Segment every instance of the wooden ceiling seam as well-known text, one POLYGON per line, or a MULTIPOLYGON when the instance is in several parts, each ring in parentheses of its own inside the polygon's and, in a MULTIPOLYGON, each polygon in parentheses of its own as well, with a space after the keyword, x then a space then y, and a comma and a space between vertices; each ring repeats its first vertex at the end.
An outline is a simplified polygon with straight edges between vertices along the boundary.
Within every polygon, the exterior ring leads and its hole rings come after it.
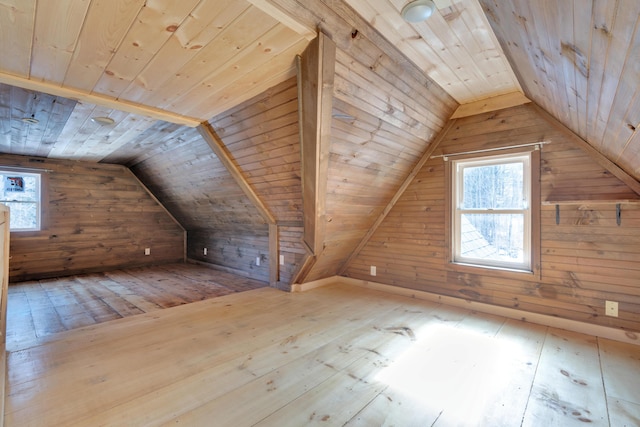
POLYGON ((420 171, 424 166, 438 146, 457 122, 457 118, 451 118, 445 125, 435 138, 429 145, 419 160, 409 173, 403 182, 390 200, 379 215, 374 223, 348 258, 344 262, 338 273, 339 276, 343 276, 352 260, 356 258, 369 241, 379 227, 420 171))
POLYGON ((156 119, 165 121, 190 127, 197 127, 202 122, 198 119, 143 105, 98 94, 85 92, 63 86, 59 86, 48 82, 32 80, 27 78, 8 74, 0 71, 0 83, 2 83, 52 95, 59 96, 73 100, 85 102, 131 113, 138 114, 156 119))
POLYGON ((217 134, 211 125, 207 122, 202 122, 197 129, 214 153, 225 167, 246 196, 249 198, 267 224, 276 224, 275 218, 260 198, 254 191, 242 174, 241 170, 236 165, 227 151, 223 141, 217 134))
POLYGON ((633 191, 640 196, 640 182, 627 172, 600 152, 588 142, 575 133, 561 122, 545 110, 535 102, 530 102, 531 107, 537 112, 554 128, 564 133, 579 147, 584 151, 597 163, 629 187, 633 191))

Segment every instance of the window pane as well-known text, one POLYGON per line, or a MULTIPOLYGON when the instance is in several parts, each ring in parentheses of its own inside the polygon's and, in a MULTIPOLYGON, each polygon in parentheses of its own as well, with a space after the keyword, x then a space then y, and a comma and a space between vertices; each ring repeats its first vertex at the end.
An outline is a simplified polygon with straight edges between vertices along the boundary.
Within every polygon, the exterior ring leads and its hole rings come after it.
POLYGON ((30 201, 34 202, 38 200, 38 186, 37 181, 39 178, 38 176, 23 174, 19 172, 11 173, 5 172, 1 177, 1 200, 22 201, 30 201))
POLYGON ((18 203, 8 202, 4 204, 10 207, 10 229, 35 229, 38 227, 37 220, 37 203, 18 203))
POLYGON ((462 209, 486 209, 490 208, 497 209, 519 209, 524 208, 523 181, 523 164, 518 162, 504 164, 468 167, 463 168, 463 194, 462 209))
POLYGON ((461 219, 461 249, 460 253, 461 257, 496 261, 502 263, 513 263, 522 264, 524 260, 524 214, 462 214, 461 219))

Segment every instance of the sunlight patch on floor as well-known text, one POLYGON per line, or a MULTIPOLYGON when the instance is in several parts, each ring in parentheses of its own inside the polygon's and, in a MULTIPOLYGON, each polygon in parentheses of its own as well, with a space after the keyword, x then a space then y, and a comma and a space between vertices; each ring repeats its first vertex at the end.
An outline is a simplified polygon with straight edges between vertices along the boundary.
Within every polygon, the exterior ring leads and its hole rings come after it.
POLYGON ((418 401, 431 411, 448 413, 446 417, 449 422, 462 423, 469 420, 480 419, 493 395, 508 385, 512 373, 509 361, 522 358, 522 351, 518 345, 489 336, 444 325, 433 325, 418 334, 419 338, 413 346, 388 367, 382 370, 375 379, 418 401), (458 408, 456 413, 446 410, 449 408, 458 408), (464 411, 458 410, 463 406, 467 409, 464 411))

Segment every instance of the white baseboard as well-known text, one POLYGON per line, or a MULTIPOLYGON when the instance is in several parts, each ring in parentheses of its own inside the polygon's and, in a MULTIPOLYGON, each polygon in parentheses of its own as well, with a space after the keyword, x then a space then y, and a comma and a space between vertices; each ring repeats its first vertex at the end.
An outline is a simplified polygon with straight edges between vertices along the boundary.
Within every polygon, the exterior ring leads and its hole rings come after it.
POLYGON ((593 324, 515 309, 514 308, 504 307, 447 296, 406 288, 339 276, 334 276, 329 278, 294 286, 301 287, 295 291, 304 291, 333 283, 340 283, 353 286, 357 286, 407 297, 429 301, 480 312, 552 327, 633 344, 640 345, 640 332, 635 332, 599 325, 593 324))

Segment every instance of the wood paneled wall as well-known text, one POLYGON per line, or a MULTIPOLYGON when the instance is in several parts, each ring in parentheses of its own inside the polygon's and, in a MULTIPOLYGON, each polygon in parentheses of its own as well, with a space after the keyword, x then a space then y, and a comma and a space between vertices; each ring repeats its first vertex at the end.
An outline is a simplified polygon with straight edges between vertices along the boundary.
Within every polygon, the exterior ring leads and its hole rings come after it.
POLYGON ((189 259, 196 260, 223 267, 228 271, 265 282, 269 282, 269 245, 268 228, 266 227, 258 235, 255 229, 250 233, 242 233, 238 231, 230 232, 222 230, 197 230, 188 232, 187 247, 187 255, 189 259), (208 248, 205 256, 202 248, 208 248), (261 259, 258 265, 257 258, 261 259))
POLYGON ((531 106, 521 106, 495 112, 460 119, 445 137, 435 154, 450 153, 533 142, 548 141, 541 153, 541 273, 539 281, 532 275, 506 276, 497 271, 478 269, 477 273, 464 273, 448 268, 446 257, 445 215, 446 185, 443 160, 439 157, 429 160, 364 248, 349 266, 345 274, 351 277, 384 283, 565 318, 640 331, 640 237, 640 210, 639 197, 572 143, 567 134, 553 127, 531 106), (619 301, 619 318, 604 316, 605 300, 619 301), (635 201, 621 204, 621 225, 616 224, 616 203, 617 199, 635 201), (377 266, 377 277, 369 276, 370 265, 377 266), (560 207, 560 223, 556 224, 556 201, 560 207))
POLYGON ((46 228, 38 232, 13 232, 11 238, 10 280, 16 281, 97 271, 134 266, 184 261, 184 231, 142 186, 126 167, 116 165, 42 159, 8 155, 0 155, 0 165, 47 170, 43 175, 45 196, 43 221, 46 228), (143 250, 148 247, 152 253, 146 257, 143 250))
POLYGON ((167 128, 163 139, 157 139, 149 150, 140 151, 136 158, 129 160, 133 171, 187 230, 187 258, 244 272, 249 277, 265 281, 264 273, 269 267, 251 268, 251 259, 255 264, 255 256, 250 257, 246 254, 268 253, 268 243, 264 245, 262 239, 268 227, 259 213, 197 130, 185 127, 174 129, 173 125, 167 128), (204 256, 205 247, 209 252, 204 256))
MULTIPOLYGON (((298 121, 298 103, 296 79, 292 78, 266 91, 260 95, 210 120, 212 126, 220 137, 233 160, 238 166, 246 180, 276 220, 278 231, 279 255, 284 256, 284 266, 278 263, 280 282, 285 287, 291 284, 293 276, 300 266, 306 252, 302 244, 302 200, 300 166, 300 145, 298 121)), ((255 265, 246 265, 242 268, 256 270, 255 265)), ((268 265, 268 258, 262 262, 261 267, 268 265)), ((262 239, 261 235, 256 235, 256 243, 262 239)), ((261 255, 269 254, 268 247, 261 255)))
POLYGON ((337 47, 334 92, 330 163, 327 179, 325 248, 319 255, 304 281, 310 281, 337 274, 399 186, 458 105, 446 92, 431 80, 345 3, 337 1, 310 0, 291 8, 301 21, 312 27, 318 27, 334 41, 337 47))

